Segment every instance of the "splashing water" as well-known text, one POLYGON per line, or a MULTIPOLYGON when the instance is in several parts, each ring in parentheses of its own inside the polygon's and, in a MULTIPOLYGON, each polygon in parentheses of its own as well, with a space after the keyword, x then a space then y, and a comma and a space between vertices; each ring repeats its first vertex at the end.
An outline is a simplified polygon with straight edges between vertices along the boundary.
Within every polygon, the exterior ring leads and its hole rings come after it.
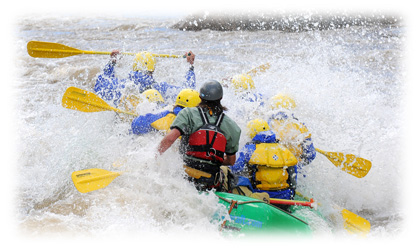
MULTIPOLYGON (((372 225, 372 236, 399 233, 402 219, 398 201, 402 183, 399 164, 402 152, 401 131, 401 103, 404 66, 401 62, 405 28, 398 26, 354 26, 341 29, 307 31, 290 33, 273 30, 259 31, 221 31, 203 30, 195 32, 182 31, 170 28, 177 20, 121 18, 65 18, 29 16, 18 21, 16 41, 18 73, 18 83, 15 87, 16 117, 18 130, 17 177, 18 189, 17 196, 19 227, 29 235, 64 234, 110 235, 114 233, 175 234, 181 232, 203 234, 219 238, 218 227, 211 219, 216 212, 223 213, 216 196, 199 194, 183 177, 182 164, 175 145, 158 160, 153 157, 162 134, 135 136, 128 133, 131 124, 119 121, 114 112, 84 113, 63 108, 60 101, 67 87, 73 86, 92 91, 96 77, 110 57, 101 55, 81 55, 57 59, 31 58, 26 51, 26 45, 30 40, 61 43, 81 50, 108 51, 115 49, 130 52, 145 50, 155 53, 183 54, 191 49, 196 55, 195 69, 198 87, 208 79, 220 80, 228 76, 245 72, 256 66, 269 62, 272 66, 268 71, 254 78, 257 90, 267 98, 279 92, 291 94, 298 104, 295 114, 310 129, 315 147, 326 150, 356 154, 373 162, 372 170, 364 179, 358 179, 341 171, 320 154, 299 176, 298 182, 302 192, 324 204, 321 210, 328 214, 330 205, 337 204, 369 220, 372 225), (98 168, 124 172, 107 187, 91 193, 81 194, 74 187, 70 177, 73 171, 90 168, 98 168)), ((248 120, 259 110, 254 104, 241 102, 230 89, 226 89, 222 104, 229 108, 228 115, 233 118, 244 131, 248 120)), ((154 79, 179 85, 188 67, 184 59, 159 59, 154 79)), ((124 77, 131 68, 132 57, 126 56, 118 63, 117 74, 124 77)), ((314 231, 332 233, 328 225, 314 219, 309 222, 314 231)), ((242 132, 240 147, 248 140, 242 132)))

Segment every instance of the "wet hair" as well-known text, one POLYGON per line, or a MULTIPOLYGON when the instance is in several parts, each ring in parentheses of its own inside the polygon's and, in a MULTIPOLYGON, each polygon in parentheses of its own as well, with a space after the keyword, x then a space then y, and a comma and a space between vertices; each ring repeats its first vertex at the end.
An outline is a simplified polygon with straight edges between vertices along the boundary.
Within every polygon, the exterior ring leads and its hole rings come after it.
POLYGON ((201 101, 198 105, 198 106, 209 110, 210 114, 214 113, 214 114, 218 115, 224 111, 225 111, 229 110, 220 103, 221 99, 214 101, 210 101, 201 99, 201 101))

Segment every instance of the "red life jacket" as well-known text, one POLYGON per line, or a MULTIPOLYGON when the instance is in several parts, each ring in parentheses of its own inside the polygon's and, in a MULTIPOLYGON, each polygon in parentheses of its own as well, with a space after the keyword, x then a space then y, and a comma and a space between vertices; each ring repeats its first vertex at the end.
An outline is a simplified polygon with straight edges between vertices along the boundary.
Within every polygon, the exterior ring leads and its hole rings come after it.
POLYGON ((202 126, 195 132, 190 135, 187 148, 186 155, 195 157, 200 159, 209 160, 215 163, 221 164, 224 160, 224 155, 227 141, 223 131, 220 129, 220 125, 224 117, 224 113, 222 113, 218 116, 215 124, 209 124, 208 119, 201 107, 198 107, 199 112, 204 125, 202 126))

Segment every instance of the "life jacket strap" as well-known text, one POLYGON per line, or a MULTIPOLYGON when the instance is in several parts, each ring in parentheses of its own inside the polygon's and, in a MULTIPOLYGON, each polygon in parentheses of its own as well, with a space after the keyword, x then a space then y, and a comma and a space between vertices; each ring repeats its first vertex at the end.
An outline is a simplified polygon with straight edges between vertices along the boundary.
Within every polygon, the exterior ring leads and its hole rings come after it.
POLYGON ((217 150, 208 145, 190 145, 189 147, 189 151, 200 152, 206 152, 208 156, 215 155, 221 158, 225 157, 224 156, 224 152, 217 150))

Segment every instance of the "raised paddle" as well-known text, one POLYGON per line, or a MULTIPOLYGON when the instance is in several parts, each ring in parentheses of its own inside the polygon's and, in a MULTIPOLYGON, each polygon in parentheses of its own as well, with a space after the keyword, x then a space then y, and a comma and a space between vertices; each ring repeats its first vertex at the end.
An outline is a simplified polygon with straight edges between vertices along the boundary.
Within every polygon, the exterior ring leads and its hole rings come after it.
POLYGON ((69 87, 64 94, 62 100, 62 106, 66 108, 80 111, 85 112, 113 111, 130 115, 137 116, 136 114, 115 108, 111 106, 102 99, 95 94, 91 92, 74 87, 69 87))
MULTIPOLYGON (((27 50, 29 55, 33 57, 40 58, 62 58, 76 55, 85 54, 91 54, 110 55, 112 52, 90 51, 81 50, 74 48, 70 47, 62 44, 56 43, 37 41, 30 41, 27 45, 27 50)), ((178 58, 183 57, 178 55, 160 54, 152 54, 153 56, 158 57, 174 58, 178 58)), ((136 53, 123 52, 120 54, 129 55, 136 55, 136 53)))
POLYGON ((109 185, 116 177, 120 175, 120 172, 115 172, 109 171, 102 169, 92 168, 94 169, 89 169, 77 171, 73 172, 71 176, 74 184, 77 190, 82 193, 86 193, 103 188, 109 185))
MULTIPOLYGON (((255 76, 259 74, 264 72, 271 67, 270 63, 266 63, 255 67, 244 74, 247 74, 251 76, 255 76)), ((228 81, 230 82, 232 80, 233 76, 223 77, 222 81, 228 81)), ((221 84, 225 87, 229 87, 229 85, 227 84, 221 84)))
POLYGON ((346 154, 338 152, 327 152, 316 148, 316 151, 322 154, 328 158, 333 164, 341 170, 352 175, 356 177, 361 178, 367 175, 370 170, 372 165, 370 161, 360 157, 350 154, 346 154))
POLYGON ((264 64, 263 64, 250 70, 251 71, 246 72, 246 74, 253 76, 255 76, 260 73, 262 73, 269 69, 271 67, 270 63, 266 63, 264 64))

